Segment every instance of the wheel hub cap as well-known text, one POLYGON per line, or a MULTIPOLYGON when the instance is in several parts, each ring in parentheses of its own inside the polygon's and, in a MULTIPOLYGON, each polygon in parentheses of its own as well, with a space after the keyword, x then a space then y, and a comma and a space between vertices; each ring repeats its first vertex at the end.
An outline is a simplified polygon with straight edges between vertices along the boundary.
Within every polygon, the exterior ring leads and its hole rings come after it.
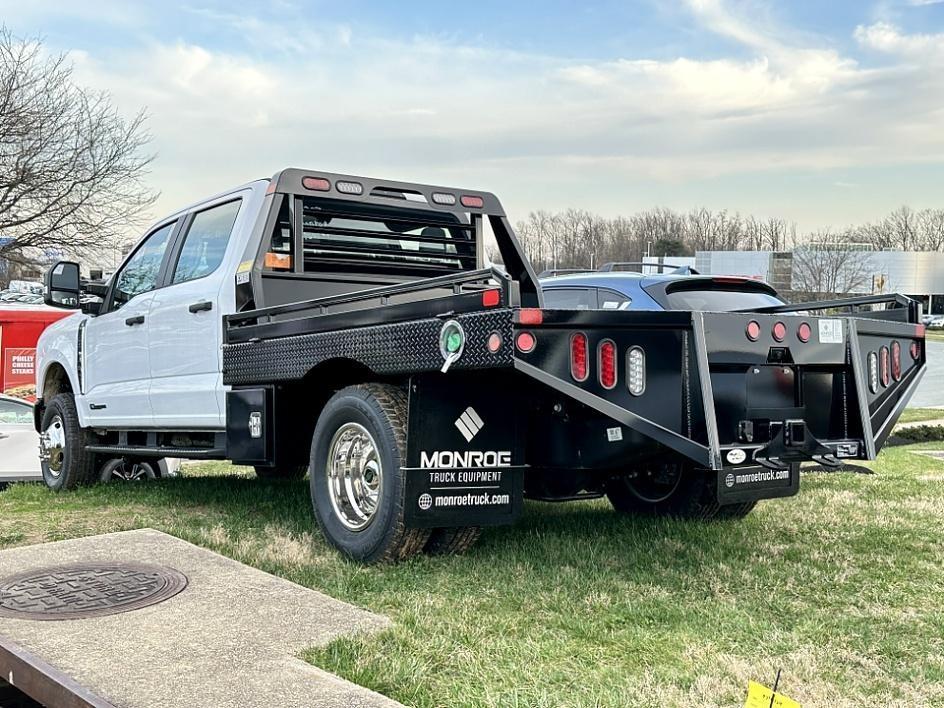
POLYGON ((111 472, 112 478, 121 481, 141 481, 147 478, 147 472, 144 466, 138 463, 126 461, 114 467, 111 472))
POLYGON ((62 472, 66 439, 63 421, 60 416, 55 415, 40 436, 40 447, 41 459, 46 462, 49 472, 53 477, 58 478, 62 472))
POLYGON ((335 433, 329 446, 326 470, 329 495, 334 511, 344 526, 353 531, 363 530, 372 522, 377 509, 383 482, 382 465, 377 447, 370 433, 362 426, 356 423, 346 423, 335 433))

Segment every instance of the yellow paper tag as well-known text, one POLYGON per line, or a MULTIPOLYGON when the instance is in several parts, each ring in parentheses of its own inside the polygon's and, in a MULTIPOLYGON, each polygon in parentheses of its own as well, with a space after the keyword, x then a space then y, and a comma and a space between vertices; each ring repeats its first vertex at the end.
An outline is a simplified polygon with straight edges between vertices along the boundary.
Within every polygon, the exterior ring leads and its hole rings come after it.
POLYGON ((774 693, 773 690, 754 681, 749 681, 748 693, 744 708, 784 708, 801 708, 800 704, 780 693, 774 693))
POLYGON ((253 264, 253 260, 247 260, 240 263, 237 269, 237 273, 248 272, 252 270, 253 264))

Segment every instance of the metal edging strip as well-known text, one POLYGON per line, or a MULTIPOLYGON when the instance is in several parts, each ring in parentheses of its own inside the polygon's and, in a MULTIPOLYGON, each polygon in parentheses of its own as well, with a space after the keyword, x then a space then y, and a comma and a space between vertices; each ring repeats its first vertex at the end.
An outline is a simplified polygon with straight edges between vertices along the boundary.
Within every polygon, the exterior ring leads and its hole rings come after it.
POLYGON ((58 708, 116 708, 113 704, 97 696, 61 671, 7 638, 0 635, 0 674, 7 682, 41 704, 58 708))

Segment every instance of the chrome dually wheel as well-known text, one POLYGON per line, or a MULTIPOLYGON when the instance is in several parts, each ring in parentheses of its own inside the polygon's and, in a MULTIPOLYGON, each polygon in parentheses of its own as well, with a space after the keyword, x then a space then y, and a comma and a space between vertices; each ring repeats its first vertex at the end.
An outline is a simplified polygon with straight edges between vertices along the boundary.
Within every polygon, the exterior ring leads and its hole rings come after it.
POLYGON ((40 439, 40 446, 41 458, 46 464, 50 476, 57 479, 61 475, 63 467, 66 441, 65 427, 61 415, 54 415, 43 430, 40 439))
POLYGON ((334 435, 329 445, 329 452, 326 463, 326 471, 329 495, 333 509, 344 526, 352 531, 360 531, 371 523, 376 513, 383 485, 383 467, 378 448, 369 431, 360 424, 351 422, 341 426, 334 435))

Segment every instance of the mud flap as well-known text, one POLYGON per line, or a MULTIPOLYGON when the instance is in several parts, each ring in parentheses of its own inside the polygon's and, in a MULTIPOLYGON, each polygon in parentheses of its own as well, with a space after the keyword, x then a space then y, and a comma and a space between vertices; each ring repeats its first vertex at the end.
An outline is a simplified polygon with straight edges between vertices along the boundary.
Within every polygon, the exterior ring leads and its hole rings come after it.
POLYGON ((766 467, 756 467, 750 466, 727 468, 717 473, 717 497, 720 504, 742 503, 765 499, 786 497, 795 495, 799 492, 800 472, 800 464, 792 464, 780 469, 770 469, 766 467))
POLYGON ((522 511, 524 469, 515 414, 516 404, 505 396, 495 396, 492 392, 514 390, 505 383, 498 381, 500 375, 452 372, 413 377, 410 385, 409 422, 407 465, 404 469, 406 484, 404 517, 407 526, 419 528, 496 525, 514 523, 522 511))

